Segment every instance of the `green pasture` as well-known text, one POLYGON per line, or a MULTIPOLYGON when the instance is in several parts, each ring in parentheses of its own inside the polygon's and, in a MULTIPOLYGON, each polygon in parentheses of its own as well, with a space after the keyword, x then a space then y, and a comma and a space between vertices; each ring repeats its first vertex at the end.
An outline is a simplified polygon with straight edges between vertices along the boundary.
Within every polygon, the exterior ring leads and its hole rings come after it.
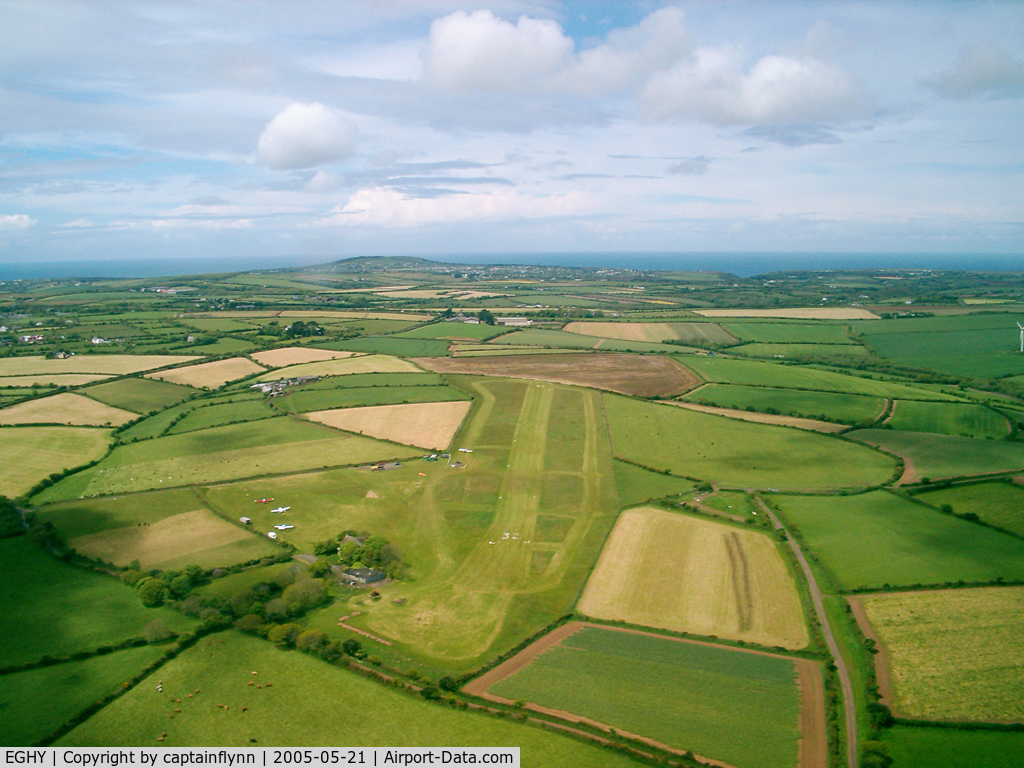
POLYGON ((92 499, 84 499, 43 506, 39 511, 39 519, 44 522, 50 522, 69 539, 127 526, 151 524, 173 515, 204 508, 203 504, 194 491, 188 488, 179 488, 165 491, 158 491, 92 499))
POLYGON ((163 647, 146 645, 86 659, 0 676, 0 710, 4 714, 0 729, 0 746, 30 746, 50 735, 90 705, 119 689, 127 680, 158 659, 164 651, 163 647))
POLYGON ((901 365, 973 378, 990 378, 1024 374, 1024 357, 1020 354, 1018 322, 1021 316, 1015 314, 983 312, 975 314, 886 320, 857 324, 857 330, 864 334, 863 341, 879 356, 891 359, 901 365))
POLYGON ((531 329, 530 330, 514 331, 496 339, 491 343, 518 346, 536 346, 573 349, 599 349, 603 351, 653 352, 679 353, 684 348, 674 345, 651 342, 629 341, 614 339, 600 338, 553 330, 531 329))
POLYGON ((735 320, 722 320, 719 324, 726 331, 741 341, 749 343, 798 344, 850 344, 845 324, 838 324, 824 321, 812 323, 806 323, 779 321, 773 322, 758 320, 745 321, 735 320))
POLYGON ((26 493, 35 485, 52 474, 67 469, 71 469, 102 457, 107 452, 112 430, 100 428, 72 427, 0 427, 0 440, 4 447, 4 456, 0 466, 0 494, 14 498, 26 493))
POLYGON ((341 408, 409 403, 437 402, 467 399, 464 393, 446 386, 391 386, 389 387, 371 387, 324 389, 314 389, 300 388, 283 397, 275 398, 273 402, 275 407, 290 413, 300 413, 341 408))
POLYGON ((916 768, 1024 768, 1024 731, 990 730, 972 730, 953 728, 898 725, 884 732, 883 739, 889 748, 894 768, 910 767, 916 768))
POLYGON ((729 348, 730 353, 753 357, 794 359, 807 358, 862 357, 868 355, 868 350, 863 346, 852 344, 807 344, 785 343, 763 343, 757 342, 729 348))
POLYGON ((209 344, 198 344, 191 342, 183 341, 172 346, 173 351, 179 352, 212 356, 233 355, 243 355, 256 349, 258 345, 253 341, 228 336, 224 336, 209 344))
POLYGON ((749 495, 743 492, 719 490, 701 499, 701 504, 727 515, 741 516, 747 518, 760 512, 760 507, 756 505, 749 495))
POLYGON ((964 437, 895 430, 864 429, 848 433, 850 438, 881 447, 885 450, 907 458, 912 462, 919 477, 932 479, 978 475, 1024 469, 1024 443, 974 439, 964 437))
POLYGON ((4 639, 4 665, 36 661, 45 655, 60 657, 141 636, 145 626, 155 619, 162 619, 172 631, 181 631, 194 625, 194 621, 168 608, 151 609, 144 607, 135 590, 112 578, 74 567, 57 560, 25 536, 0 541, 0 551, 9 587, 0 592, 0 632, 4 639))
POLYGON ((969 403, 956 404, 897 400, 894 404, 893 412, 886 423, 894 429, 918 432, 930 432, 968 437, 1000 439, 1006 437, 1010 431, 1010 426, 1006 418, 994 410, 985 406, 969 403))
POLYGON ((366 319, 341 319, 330 317, 323 319, 322 325, 331 326, 348 333, 358 333, 363 336, 392 334, 397 333, 412 326, 419 324, 422 320, 366 319))
POLYGON ((229 573, 219 578, 213 579, 195 590, 203 598, 214 600, 225 599, 241 593, 261 583, 274 583, 277 578, 289 571, 298 572, 307 568, 305 564, 293 560, 285 563, 278 563, 271 565, 243 569, 237 573, 229 573))
POLYGON ((409 362, 389 355, 368 355, 299 364, 276 369, 261 375, 255 380, 261 382, 306 376, 341 376, 355 374, 380 373, 416 373, 421 370, 409 362))
POLYGON ((938 512, 888 492, 874 491, 866 494, 846 496, 772 496, 773 501, 821 564, 831 572, 842 590, 875 589, 890 586, 934 585, 960 582, 985 583, 1003 579, 1010 581, 1024 579, 1024 540, 938 512))
POLYGON ((211 747, 361 745, 385 744, 391 747, 434 746, 519 746, 523 765, 575 768, 580 765, 597 765, 615 768, 636 765, 625 757, 543 729, 427 703, 418 697, 404 694, 295 651, 281 652, 265 641, 230 633, 205 638, 60 740, 60 746, 118 746, 211 747), (163 696, 155 693, 156 679, 163 680, 163 696), (255 679, 263 688, 247 685, 255 679), (163 733, 167 734, 163 742, 155 741, 163 733), (198 687, 200 693, 187 697, 198 687))
POLYGON ((523 355, 554 354, 562 354, 570 351, 569 350, 532 347, 478 347, 474 345, 456 345, 452 351, 459 357, 499 357, 523 355))
POLYGON ((126 443, 135 440, 146 440, 163 435, 178 418, 194 410, 207 401, 194 401, 190 400, 167 408, 152 415, 126 428, 118 434, 120 442, 126 443))
POLYGON ((440 386, 446 384, 445 380, 440 374, 429 372, 413 372, 409 373, 380 373, 350 374, 342 378, 326 378, 319 381, 309 382, 288 391, 295 393, 316 390, 335 390, 341 388, 349 389, 365 387, 397 387, 440 386))
POLYGON ((799 736, 798 723, 800 704, 794 665, 789 659, 593 627, 585 627, 535 659, 515 675, 492 686, 489 692, 514 700, 523 700, 578 715, 742 768, 779 768, 796 766, 799 736))
POLYGON ((92 385, 77 392, 111 406, 122 408, 141 414, 145 414, 175 405, 196 392, 192 387, 141 377, 132 377, 116 381, 92 385))
POLYGON ((321 345, 324 348, 390 355, 400 357, 426 357, 445 356, 448 350, 449 342, 442 339, 402 338, 394 336, 384 336, 378 337, 372 336, 362 338, 348 339, 321 345))
POLYGON ((789 389, 814 390, 889 398, 953 401, 959 400, 954 396, 915 387, 897 382, 879 380, 844 374, 807 366, 783 364, 706 355, 679 357, 679 362, 692 369, 708 382, 789 389))
POLYGON ((956 515, 973 514, 986 523, 1024 537, 1024 488, 1010 481, 972 484, 959 486, 916 494, 915 498, 940 508, 948 504, 956 515))
POLYGON ((741 488, 823 489, 874 486, 889 481, 894 471, 894 460, 876 451, 862 450, 850 442, 816 433, 742 421, 605 394, 605 399, 615 456, 660 471, 668 469, 674 474, 741 488))
MULTIPOLYGON (((413 461, 394 471, 323 473, 301 488, 320 487, 319 504, 308 505, 322 519, 334 519, 334 531, 349 527, 382 533, 399 547, 413 577, 386 586, 386 600, 361 604, 352 625, 396 642, 392 653, 415 658, 422 669, 467 671, 512 646, 571 609, 619 509, 601 398, 597 392, 532 381, 460 377, 460 385, 469 387, 478 401, 457 443, 473 452, 451 454, 467 466, 458 470, 440 462, 413 461), (351 490, 333 490, 343 479, 352 484, 351 490)), ((295 497, 296 527, 291 538, 317 523, 299 516, 308 508, 304 497, 276 493, 279 486, 267 486, 277 503, 289 504, 295 497)), ((336 627, 339 607, 310 618, 311 625, 344 639, 348 634, 336 627)), ((221 496, 208 496, 223 507, 221 496)))
POLYGON ((178 434, 241 422, 255 422, 279 415, 261 398, 214 404, 203 406, 202 404, 187 413, 183 419, 175 424, 168 430, 168 434, 178 434))
POLYGON ((483 324, 469 324, 457 322, 441 321, 409 330, 396 334, 395 338, 420 339, 441 339, 464 338, 480 340, 490 339, 508 333, 508 327, 483 324))
POLYGON ((708 384, 686 395, 682 399, 690 402, 735 409, 777 413, 802 417, 824 419, 844 424, 872 423, 883 411, 885 401, 881 398, 849 394, 726 384, 708 384))
POLYGON ((197 330, 210 333, 228 333, 238 331, 249 331, 256 330, 259 326, 254 323, 243 322, 237 319, 223 317, 225 318, 189 318, 182 321, 188 326, 197 330))
POLYGON ((622 506, 632 506, 650 500, 691 491, 695 487, 693 483, 685 479, 653 472, 623 461, 615 460, 614 465, 615 477, 622 506))
POLYGON ((96 466, 70 477, 46 490, 34 499, 38 503, 65 500, 92 495, 152 490, 161 487, 209 483, 266 474, 295 472, 409 455, 409 449, 367 438, 349 435, 318 425, 284 416, 247 424, 236 424, 121 445, 96 466))

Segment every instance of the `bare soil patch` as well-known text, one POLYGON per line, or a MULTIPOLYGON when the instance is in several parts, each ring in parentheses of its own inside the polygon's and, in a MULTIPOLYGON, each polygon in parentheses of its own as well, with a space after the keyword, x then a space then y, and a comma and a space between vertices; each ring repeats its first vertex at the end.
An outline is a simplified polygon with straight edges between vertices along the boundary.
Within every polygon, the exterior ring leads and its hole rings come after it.
POLYGON ((441 373, 456 373, 542 380, 573 385, 580 385, 629 395, 667 397, 684 393, 704 382, 695 374, 671 358, 625 354, 570 353, 555 355, 522 355, 503 357, 465 358, 418 358, 413 361, 429 370, 441 373))
POLYGON ((707 317, 735 317, 805 319, 822 319, 841 320, 864 319, 880 319, 879 316, 863 308, 845 307, 808 307, 806 308, 762 309, 714 309, 694 310, 695 313, 707 317))
POLYGON ((271 368, 289 365, 350 357, 354 353, 347 351, 340 351, 299 347, 287 347, 255 353, 250 356, 258 363, 271 368))
POLYGON ((116 426, 137 418, 137 414, 119 408, 113 407, 74 393, 62 393, 51 396, 25 402, 0 410, 0 424, 8 425, 27 424, 65 424, 79 426, 116 426))
POLYGON ((790 416, 752 412, 741 410, 674 401, 672 404, 685 409, 752 422, 788 426, 825 433, 835 433, 847 429, 848 425, 790 416))
POLYGON ((828 744, 823 682, 820 666, 817 662, 805 659, 794 660, 798 673, 798 684, 801 696, 800 734, 798 765, 802 768, 828 768, 828 744))
POLYGON ((263 367, 245 358, 238 357, 225 360, 217 361, 147 374, 147 377, 199 388, 217 388, 228 382, 264 371, 263 367))
POLYGON ((892 710, 894 700, 888 652, 883 641, 871 625, 861 600, 855 596, 846 596, 851 608, 851 612, 855 618, 860 629, 864 636, 874 641, 878 652, 875 656, 875 667, 876 679, 879 691, 880 702, 892 710))
POLYGON ((323 424, 372 437, 429 449, 439 449, 448 446, 469 410, 471 403, 467 401, 449 401, 445 402, 362 407, 313 412, 306 414, 309 419, 323 424))

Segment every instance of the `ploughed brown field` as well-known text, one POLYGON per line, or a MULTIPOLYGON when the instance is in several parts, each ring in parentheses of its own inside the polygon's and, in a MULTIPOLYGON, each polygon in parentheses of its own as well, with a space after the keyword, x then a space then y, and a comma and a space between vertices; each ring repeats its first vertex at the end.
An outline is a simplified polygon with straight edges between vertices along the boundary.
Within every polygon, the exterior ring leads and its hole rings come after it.
POLYGON ((670 358, 624 354, 603 354, 582 353, 553 355, 517 355, 505 357, 463 358, 417 358, 412 361, 422 367, 440 373, 469 374, 543 380, 573 385, 581 385, 628 395, 668 397, 684 393, 703 382, 694 373, 670 358))

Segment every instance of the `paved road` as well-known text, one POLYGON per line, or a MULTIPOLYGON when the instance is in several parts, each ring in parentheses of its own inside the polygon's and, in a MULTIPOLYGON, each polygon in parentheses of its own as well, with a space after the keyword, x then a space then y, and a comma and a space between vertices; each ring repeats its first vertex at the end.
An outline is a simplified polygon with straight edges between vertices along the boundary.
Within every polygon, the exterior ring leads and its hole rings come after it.
POLYGON ((810 567, 800 547, 775 515, 759 497, 757 502, 772 522, 775 528, 783 531, 803 570, 810 588, 813 604, 829 650, 834 662, 841 684, 846 722, 847 760, 849 768, 858 768, 859 762, 856 709, 851 679, 828 620, 823 604, 821 591, 810 567))

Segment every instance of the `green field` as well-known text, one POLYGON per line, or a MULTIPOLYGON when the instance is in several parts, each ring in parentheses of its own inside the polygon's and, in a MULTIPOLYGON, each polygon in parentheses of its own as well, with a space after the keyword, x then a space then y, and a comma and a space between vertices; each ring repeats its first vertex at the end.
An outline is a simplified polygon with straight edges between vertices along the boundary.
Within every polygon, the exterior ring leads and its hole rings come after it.
POLYGON ((678 353, 681 349, 679 346, 653 342, 627 341, 616 339, 603 339, 555 330, 532 329, 521 331, 515 331, 496 339, 491 343, 518 346, 537 346, 574 349, 599 349, 603 351, 656 352, 678 353))
POLYGON ((908 726, 897 726, 884 733, 884 740, 890 749, 894 767, 934 768, 1024 768, 1024 732, 976 730, 962 730, 951 728, 908 726))
POLYGON ((97 494, 141 491, 167 486, 208 483, 271 473, 283 473, 350 464, 408 454, 408 450, 367 438, 351 436, 310 423, 297 421, 286 416, 246 424, 230 425, 119 446, 98 465, 70 477, 46 490, 35 499, 37 503, 66 500, 97 494))
POLYGON ((918 494, 915 498, 938 507, 948 504, 952 507, 953 512, 959 515, 974 514, 987 523, 1020 536, 1024 536, 1024 488, 1011 482, 994 482, 960 486, 918 494))
POLYGON ((770 412, 809 418, 822 418, 844 424, 870 423, 883 413, 884 399, 860 395, 725 384, 708 384, 686 395, 681 399, 691 402, 721 407, 760 412, 770 412))
POLYGON ((845 324, 826 322, 804 323, 780 321, 773 322, 761 321, 744 321, 722 320, 720 326, 741 341, 753 343, 812 344, 850 344, 845 324))
POLYGON ((982 526, 939 513, 890 493, 875 491, 870 493, 843 497, 773 496, 773 500, 812 552, 833 575, 841 589, 848 590, 894 586, 931 585, 959 582, 991 582, 1001 578, 1008 580, 1024 579, 1024 541, 982 526))
POLYGON ((424 357, 443 356, 447 354, 449 342, 445 340, 435 339, 401 338, 393 336, 349 339, 322 345, 325 348, 390 355, 401 357, 424 357))
POLYGON ((990 408, 975 404, 955 404, 897 400, 894 404, 893 411, 886 423, 894 429, 919 432, 928 432, 969 437, 999 439, 1005 438, 1010 433, 1010 426, 1005 417, 990 408))
POLYGON ((861 357, 868 354, 867 348, 852 344, 815 344, 751 343, 729 348, 730 354, 737 354, 752 357, 793 359, 810 358, 861 357))
POLYGON ((493 338, 507 333, 509 329, 503 326, 496 326, 484 324, 469 324, 457 322, 443 322, 430 324, 396 334, 394 338, 419 339, 440 339, 463 338, 482 340, 493 338))
POLYGON ((1024 356, 1019 353, 1019 332, 1015 325, 1021 315, 985 312, 973 315, 885 320, 855 324, 864 335, 864 342, 879 356, 891 359, 904 366, 942 372, 960 376, 989 378, 1024 374, 1024 356))
POLYGON ((1020 676, 1010 671, 1024 668, 1024 635, 1019 631, 1024 618, 1024 587, 993 587, 976 589, 940 590, 861 596, 861 601, 871 625, 881 638, 887 655, 895 694, 893 709, 900 717, 934 720, 1024 720, 1024 703, 1020 676))
POLYGON ((170 490, 126 495, 117 497, 78 500, 44 506, 39 511, 40 521, 50 522, 70 539, 103 531, 133 525, 142 525, 154 523, 168 516, 202 508, 203 504, 192 489, 181 488, 170 490))
POLYGON ((0 709, 3 713, 3 720, 0 724, 0 746, 25 746, 34 744, 52 733, 90 705, 117 690, 129 679, 161 656, 164 648, 146 645, 77 661, 0 676, 0 709))
POLYGON ((59 657, 140 636, 148 623, 159 617, 173 630, 179 631, 194 625, 192 620, 168 608, 149 609, 144 607, 135 590, 114 579, 76 568, 56 560, 26 537, 0 541, 0 550, 9 587, 0 592, 0 631, 4 639, 4 665, 36 661, 45 655, 59 657))
POLYGON ((679 361, 696 372, 708 382, 804 390, 814 390, 862 395, 873 397, 951 401, 959 400, 954 396, 918 388, 901 383, 854 376, 807 366, 793 365, 701 355, 680 357, 679 361))
POLYGON ((933 479, 977 475, 1024 469, 1024 443, 974 439, 956 436, 938 435, 929 433, 888 430, 865 429, 848 433, 849 437, 904 457, 912 463, 916 471, 915 477, 933 479))
POLYGON ((26 493, 36 484, 53 473, 73 468, 102 457, 107 450, 111 433, 110 429, 80 427, 2 427, 0 432, 5 455, 0 466, 0 494, 13 498, 26 493))
POLYGON ((290 413, 300 413, 341 408, 409 403, 420 403, 437 402, 467 399, 464 393, 446 386, 390 386, 388 387, 368 387, 325 389, 302 388, 274 400, 274 406, 290 413))
POLYGON ((242 422, 255 422, 279 415, 265 403, 263 399, 259 398, 203 406, 201 402, 197 403, 198 407, 188 413, 183 419, 172 426, 167 433, 172 435, 242 422))
POLYGON ((792 660, 673 640, 591 627, 586 627, 539 656, 517 674, 492 686, 489 692, 514 700, 522 699, 575 714, 742 768, 781 768, 797 765, 799 698, 792 660))
POLYGON ((605 398, 615 456, 658 470, 667 469, 678 475, 744 488, 820 489, 879 485, 892 477, 894 466, 891 459, 877 452, 858 450, 855 445, 842 440, 804 431, 740 421, 606 394, 605 398))
POLYGON ((692 491, 694 484, 684 479, 650 471, 617 459, 614 463, 615 476, 621 502, 623 506, 631 506, 647 501, 677 494, 683 494, 692 491))
POLYGON ((520 746, 522 764, 572 768, 587 764, 621 768, 634 764, 625 757, 537 728, 439 706, 397 692, 294 651, 281 653, 268 643, 232 633, 208 637, 160 669, 149 678, 59 741, 61 746, 276 746, 308 746, 312 744, 414 746, 520 746), (163 695, 154 694, 155 678, 163 680, 163 695), (253 670, 264 687, 249 686, 253 670), (183 710, 173 718, 168 717, 176 707, 183 710), (162 743, 155 740, 163 733, 168 734, 162 743), (201 693, 187 698, 197 687, 201 693))
POLYGON ((78 391, 79 393, 109 405, 144 414, 171 406, 187 398, 196 392, 193 388, 185 386, 142 377, 132 377, 117 381, 94 385, 78 391))

